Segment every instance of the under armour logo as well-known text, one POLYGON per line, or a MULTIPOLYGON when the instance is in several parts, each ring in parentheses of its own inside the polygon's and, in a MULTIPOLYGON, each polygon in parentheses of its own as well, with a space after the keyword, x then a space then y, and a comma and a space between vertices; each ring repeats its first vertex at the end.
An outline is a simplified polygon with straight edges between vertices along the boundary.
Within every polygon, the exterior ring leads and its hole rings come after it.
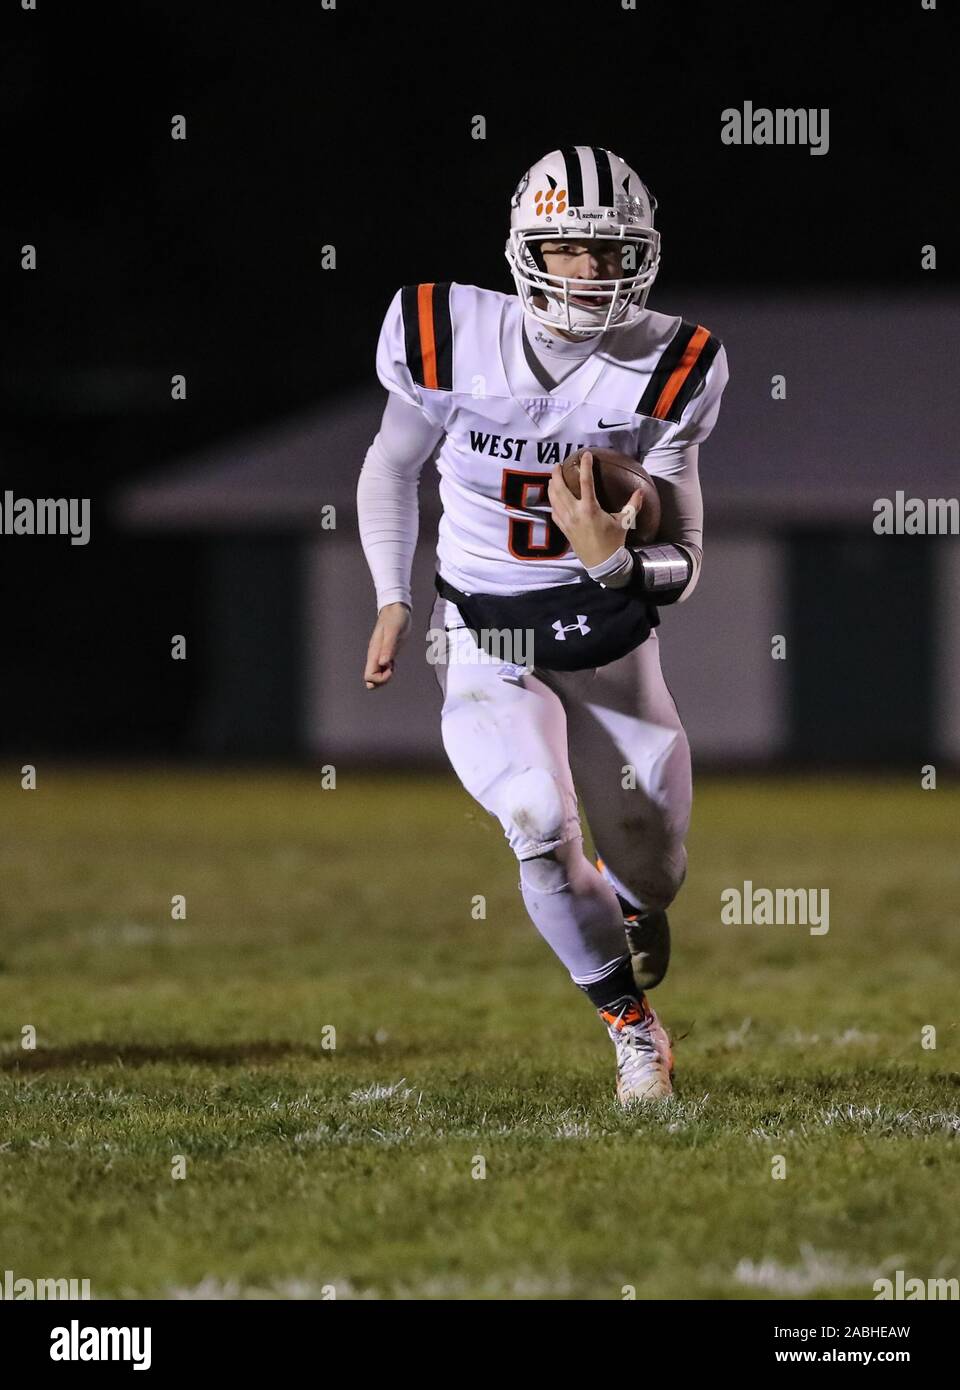
POLYGON ((565 626, 559 619, 554 621, 552 625, 555 632, 555 640, 566 641, 565 634, 570 631, 574 631, 579 632, 582 636, 592 631, 587 623, 586 615, 577 614, 577 622, 565 626))

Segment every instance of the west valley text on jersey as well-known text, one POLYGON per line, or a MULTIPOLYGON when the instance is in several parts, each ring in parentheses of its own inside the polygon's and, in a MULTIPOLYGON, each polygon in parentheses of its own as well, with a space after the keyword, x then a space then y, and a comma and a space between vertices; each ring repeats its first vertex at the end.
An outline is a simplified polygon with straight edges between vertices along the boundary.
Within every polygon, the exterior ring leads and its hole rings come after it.
MULTIPOLYGON (((506 437, 470 430, 471 448, 474 452, 505 460, 521 461, 524 448, 532 442, 526 438, 506 437)), ((533 441, 536 452, 536 463, 554 466, 565 460, 576 451, 590 446, 590 441, 533 441)))

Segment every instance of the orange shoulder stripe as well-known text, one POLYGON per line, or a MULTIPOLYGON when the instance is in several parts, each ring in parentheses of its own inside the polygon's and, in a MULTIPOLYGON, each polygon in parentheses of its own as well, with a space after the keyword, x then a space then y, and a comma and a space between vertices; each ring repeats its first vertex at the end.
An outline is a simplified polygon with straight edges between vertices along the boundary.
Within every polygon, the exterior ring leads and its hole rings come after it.
POLYGON ((671 374, 663 388, 652 413, 654 418, 665 419, 674 400, 697 361, 710 336, 709 330, 698 325, 688 344, 678 365, 671 374))
POLYGON ((421 352, 423 368, 423 385, 429 389, 438 389, 436 345, 434 335, 433 297, 434 283, 418 285, 417 294, 418 316, 421 352))

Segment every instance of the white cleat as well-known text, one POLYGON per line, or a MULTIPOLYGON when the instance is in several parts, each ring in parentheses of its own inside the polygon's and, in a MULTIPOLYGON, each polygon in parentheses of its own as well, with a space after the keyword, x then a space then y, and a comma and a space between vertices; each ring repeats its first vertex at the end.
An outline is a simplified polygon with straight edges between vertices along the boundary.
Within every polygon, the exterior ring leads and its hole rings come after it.
POLYGON ((626 1106, 635 1101, 649 1101, 667 1098, 673 1095, 672 1079, 674 1061, 668 1036, 654 1011, 642 994, 639 1001, 626 996, 598 1011, 616 1048, 617 1066, 617 1095, 621 1105, 626 1106))

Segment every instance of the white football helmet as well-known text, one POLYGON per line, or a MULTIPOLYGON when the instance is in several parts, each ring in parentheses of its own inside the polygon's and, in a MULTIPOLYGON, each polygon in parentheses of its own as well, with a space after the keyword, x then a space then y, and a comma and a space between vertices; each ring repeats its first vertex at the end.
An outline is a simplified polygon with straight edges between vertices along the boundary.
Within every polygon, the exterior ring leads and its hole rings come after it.
POLYGON ((660 238, 652 223, 657 204, 636 172, 618 156, 601 147, 577 146, 551 152, 525 172, 511 199, 510 231, 505 252, 524 311, 540 322, 578 336, 592 336, 631 323, 643 309, 660 265, 660 238), (540 247, 543 242, 578 241, 621 241, 624 272, 623 278, 585 281, 548 274, 540 247))

